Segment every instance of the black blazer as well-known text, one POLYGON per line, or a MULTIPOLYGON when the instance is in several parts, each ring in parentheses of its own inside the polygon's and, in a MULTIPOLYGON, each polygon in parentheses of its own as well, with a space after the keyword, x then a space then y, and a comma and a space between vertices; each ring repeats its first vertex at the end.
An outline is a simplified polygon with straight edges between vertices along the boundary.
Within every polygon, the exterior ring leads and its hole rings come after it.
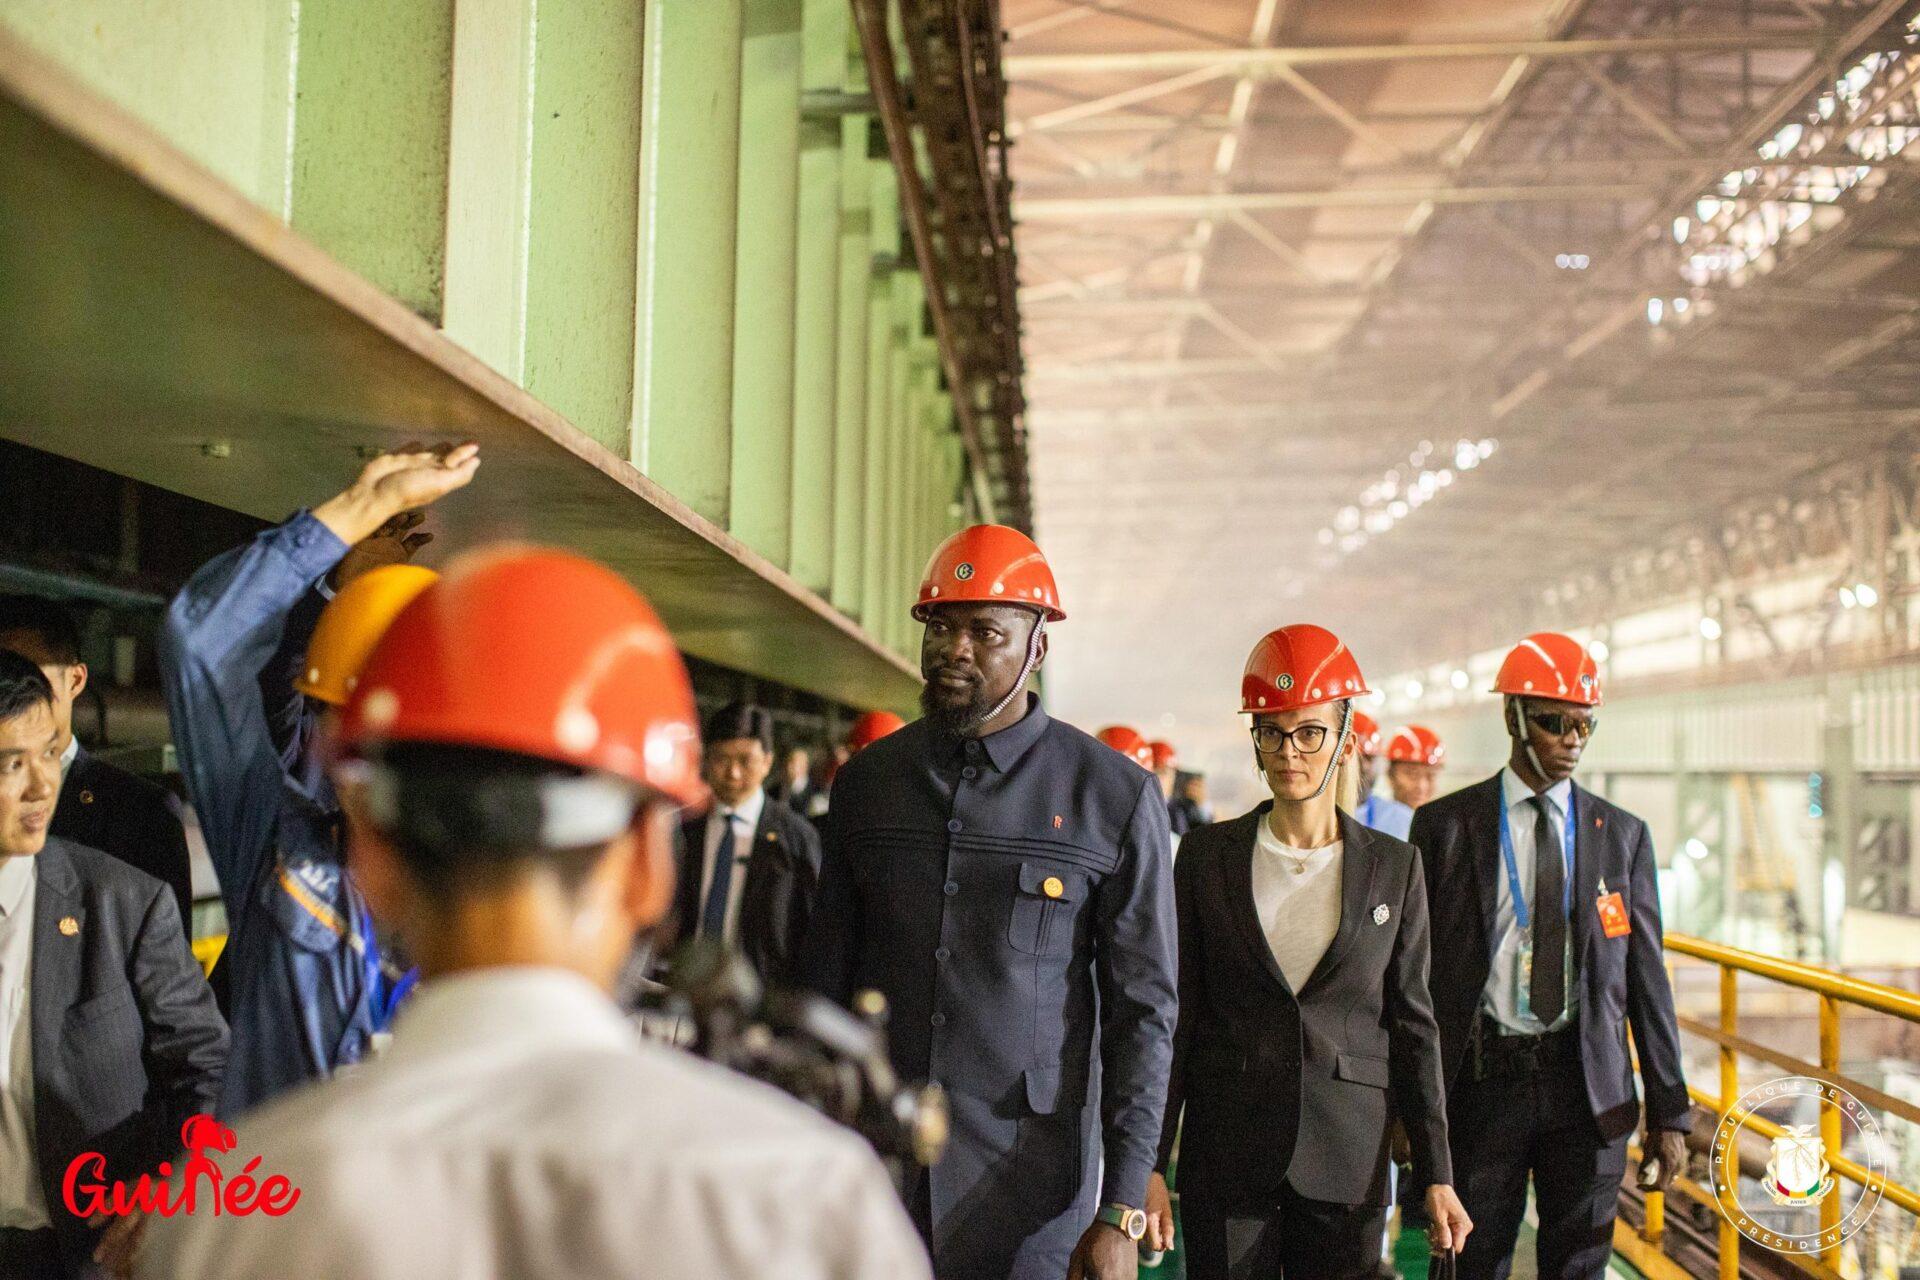
POLYGON ((1252 864, 1258 828, 1271 802, 1235 820, 1195 828, 1183 838, 1175 868, 1180 1008, 1171 1081, 1159 1154, 1164 1172, 1184 1110, 1180 1163, 1181 1191, 1264 1211, 1277 1201, 1283 1181, 1304 1197, 1351 1205, 1385 1204, 1390 1120, 1401 1119, 1411 1143, 1418 1186, 1452 1182, 1438 1032, 1429 1002, 1426 888, 1418 849, 1339 815, 1343 851, 1341 923, 1328 951, 1297 994, 1284 979, 1259 921, 1253 897, 1252 864))
MULTIPOLYGON (((1646 826, 1640 819, 1578 786, 1573 788, 1575 852, 1571 940, 1579 998, 1578 1027, 1587 1092, 1602 1135, 1611 1141, 1634 1130, 1640 1114, 1626 1038, 1630 1023, 1645 1085, 1646 1111, 1653 1128, 1687 1129, 1690 1103, 1683 1077, 1674 1006, 1664 960, 1655 858, 1646 826), (1632 931, 1624 937, 1606 939, 1597 914, 1601 879, 1609 891, 1623 894, 1632 931)), ((1449 1086, 1458 1074, 1492 966, 1492 925, 1503 868, 1499 842, 1501 778, 1497 776, 1429 803, 1416 811, 1409 837, 1423 850, 1433 921, 1432 988, 1449 1086)))
MULTIPOLYGON (((768 983, 791 985, 797 953, 811 915, 821 867, 821 845, 816 827, 770 795, 765 801, 753 837, 740 906, 737 933, 738 948, 768 983)), ((705 886, 703 878, 704 845, 708 814, 683 818, 677 849, 676 919, 680 938, 690 938, 697 929, 705 886)))
POLYGON ((190 1116, 214 1110, 228 1053, 228 1030, 185 940, 173 897, 160 882, 99 851, 51 837, 38 856, 30 991, 36 1142, 42 1188, 66 1264, 76 1274, 87 1274, 95 1233, 66 1210, 61 1196, 64 1173, 75 1156, 93 1151, 105 1156, 107 1177, 131 1180, 179 1151, 181 1127, 190 1116))
POLYGON ((68 770, 49 833, 78 845, 104 851, 165 883, 172 891, 184 926, 190 933, 192 904, 191 874, 187 841, 173 798, 162 788, 92 755, 82 746, 68 770))

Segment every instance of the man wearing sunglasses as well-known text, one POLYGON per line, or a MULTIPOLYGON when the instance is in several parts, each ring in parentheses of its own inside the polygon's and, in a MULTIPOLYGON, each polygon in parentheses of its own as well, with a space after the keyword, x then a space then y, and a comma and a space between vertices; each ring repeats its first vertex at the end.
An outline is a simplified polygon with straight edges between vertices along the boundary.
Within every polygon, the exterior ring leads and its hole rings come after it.
POLYGON ((1691 1106, 1682 1075, 1673 1000, 1664 966, 1654 851, 1643 821, 1572 783, 1572 777, 1596 726, 1601 694, 1597 665, 1581 643, 1565 635, 1539 632, 1512 649, 1495 679, 1513 752, 1499 775, 1418 808, 1409 838, 1423 852, 1432 916, 1430 990, 1440 1030, 1456 1186, 1475 1229, 1457 1263, 1461 1279, 1507 1275, 1531 1179, 1538 1213, 1537 1274, 1574 1279, 1605 1274, 1629 1137, 1645 1115, 1643 1175, 1664 1191, 1684 1165, 1691 1106), (1630 1026, 1644 1088, 1636 1094, 1627 1039, 1630 1026))

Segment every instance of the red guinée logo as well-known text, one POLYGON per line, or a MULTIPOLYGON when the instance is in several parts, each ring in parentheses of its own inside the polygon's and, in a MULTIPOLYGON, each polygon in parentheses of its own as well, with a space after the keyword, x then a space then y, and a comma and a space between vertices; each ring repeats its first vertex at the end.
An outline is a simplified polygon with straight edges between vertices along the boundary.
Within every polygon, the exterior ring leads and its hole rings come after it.
POLYGON ((213 1155, 234 1151, 237 1141, 233 1131, 204 1113, 190 1117, 182 1126, 181 1141, 186 1153, 179 1187, 172 1187, 173 1162, 161 1162, 157 1175, 143 1174, 131 1184, 119 1179, 107 1180, 105 1156, 96 1152, 83 1152, 69 1164, 61 1186, 66 1210, 86 1221, 102 1214, 119 1218, 137 1213, 154 1214, 164 1218, 200 1211, 202 1183, 208 1194, 207 1205, 215 1215, 247 1216, 257 1212, 272 1216, 286 1215, 300 1199, 301 1191, 282 1175, 259 1176, 260 1157, 255 1157, 229 1179, 213 1155))

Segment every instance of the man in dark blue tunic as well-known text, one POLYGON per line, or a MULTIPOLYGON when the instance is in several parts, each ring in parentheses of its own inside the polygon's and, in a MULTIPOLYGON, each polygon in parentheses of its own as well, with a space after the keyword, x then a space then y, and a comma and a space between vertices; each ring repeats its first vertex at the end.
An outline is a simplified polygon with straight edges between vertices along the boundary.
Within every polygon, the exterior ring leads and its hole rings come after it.
POLYGON ((1058 1280, 1069 1274, 1100 1280, 1135 1277, 1144 1197, 1164 1104, 1177 1002, 1167 809, 1154 776, 1045 712, 1024 686, 1046 654, 1045 622, 1065 618, 1047 562, 1026 536, 1001 526, 975 526, 946 541, 931 561, 913 615, 924 624, 922 719, 867 747, 838 773, 829 810, 818 905, 801 968, 809 984, 844 1002, 858 989, 875 988, 888 997, 893 1061, 904 1076, 936 1080, 948 1090, 954 1129, 945 1157, 914 1190, 911 1206, 943 1280, 1058 1280))

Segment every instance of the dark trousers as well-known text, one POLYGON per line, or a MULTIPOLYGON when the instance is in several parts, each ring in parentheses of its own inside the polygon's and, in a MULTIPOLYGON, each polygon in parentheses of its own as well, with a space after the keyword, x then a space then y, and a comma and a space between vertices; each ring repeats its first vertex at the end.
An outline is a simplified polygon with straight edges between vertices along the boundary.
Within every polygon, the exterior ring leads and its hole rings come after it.
POLYGON ((1181 1215, 1188 1280, 1351 1280, 1378 1275, 1385 1211, 1383 1207, 1345 1205, 1309 1199, 1284 1186, 1279 1204, 1265 1211, 1221 1204, 1190 1192, 1182 1194, 1181 1215))
POLYGON ((1449 1129, 1457 1193, 1475 1227, 1458 1262, 1459 1280, 1505 1280, 1509 1273, 1531 1176, 1538 1218, 1537 1271, 1541 1277, 1576 1280, 1604 1275, 1612 1250, 1612 1231, 1626 1159, 1627 1138, 1604 1142, 1593 1119, 1577 1056, 1545 1064, 1537 1072, 1472 1081, 1465 1070, 1449 1097, 1449 1129))

